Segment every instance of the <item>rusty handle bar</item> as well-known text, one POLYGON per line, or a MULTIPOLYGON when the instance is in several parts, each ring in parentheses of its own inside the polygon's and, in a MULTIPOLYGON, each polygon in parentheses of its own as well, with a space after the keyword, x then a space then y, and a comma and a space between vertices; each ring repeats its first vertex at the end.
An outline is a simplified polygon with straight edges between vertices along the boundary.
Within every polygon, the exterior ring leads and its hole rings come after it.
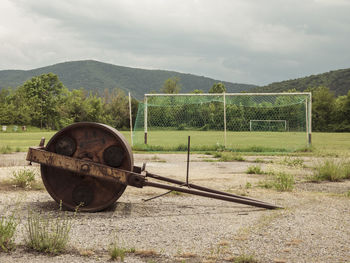
POLYGON ((205 192, 208 192, 220 195, 226 196, 243 199, 261 203, 270 205, 271 204, 262 201, 251 198, 241 196, 225 192, 212 189, 197 185, 189 183, 190 184, 187 184, 181 181, 174 179, 169 178, 146 172, 146 177, 149 177, 157 180, 164 181, 183 186, 187 186, 190 188, 191 188, 205 192))
POLYGON ((161 184, 147 181, 145 181, 143 186, 149 186, 164 189, 181 192, 200 196, 205 197, 222 200, 232 202, 239 203, 247 205, 269 209, 273 209, 282 208, 271 204, 259 202, 260 201, 254 201, 240 198, 221 195, 205 192, 183 188, 166 185, 161 184))

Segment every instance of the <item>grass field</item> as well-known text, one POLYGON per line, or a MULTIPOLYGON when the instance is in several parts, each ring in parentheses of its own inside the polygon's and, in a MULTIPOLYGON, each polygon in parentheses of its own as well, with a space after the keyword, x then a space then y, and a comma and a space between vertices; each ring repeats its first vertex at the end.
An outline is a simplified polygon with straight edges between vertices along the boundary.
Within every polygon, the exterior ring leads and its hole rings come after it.
MULTIPOLYGON (((45 137, 46 144, 57 131, 43 131, 37 128, 33 128, 29 127, 27 131, 12 132, 11 126, 8 132, 0 132, 0 150, 3 148, 10 147, 14 151, 27 151, 29 146, 38 146, 42 137, 45 137)), ((126 138, 130 143, 130 132, 120 131, 126 138)))
MULTIPOLYGON (((270 133, 256 132, 252 133, 248 132, 227 132, 227 148, 239 151, 248 152, 289 152, 295 150, 306 148, 306 137, 305 133, 270 133)), ((186 151, 187 139, 190 134, 191 137, 191 150, 201 150, 205 151, 216 150, 224 145, 223 133, 212 131, 152 131, 148 137, 148 145, 150 150, 166 150, 174 151, 179 150, 186 151)), ((43 131, 34 128, 24 132, 0 132, 0 148, 9 147, 14 151, 26 151, 29 146, 34 146, 38 145, 42 137, 46 137, 46 142, 54 135, 55 131, 43 131)), ((314 153, 323 154, 333 153, 338 154, 345 154, 350 153, 350 133, 312 133, 312 147, 314 153)), ((130 132, 126 131, 121 132, 130 143, 130 132)), ((146 149, 144 145, 136 144, 134 149, 139 150, 146 149)), ((143 136, 143 133, 138 135, 143 136)))
MULTIPOLYGON (((307 147, 306 133, 294 132, 287 133, 283 132, 227 132, 226 143, 226 148, 242 152, 257 151, 264 152, 269 151, 273 152, 276 151, 281 152, 292 151, 307 147)), ((150 131, 148 137, 148 144, 155 149, 160 146, 167 150, 186 148, 188 136, 191 136, 191 148, 197 150, 220 149, 225 145, 224 140, 224 133, 221 131, 150 131)), ((134 138, 139 138, 143 139, 143 132, 139 132, 134 138)), ((139 144, 139 140, 135 140, 135 144, 139 144)))

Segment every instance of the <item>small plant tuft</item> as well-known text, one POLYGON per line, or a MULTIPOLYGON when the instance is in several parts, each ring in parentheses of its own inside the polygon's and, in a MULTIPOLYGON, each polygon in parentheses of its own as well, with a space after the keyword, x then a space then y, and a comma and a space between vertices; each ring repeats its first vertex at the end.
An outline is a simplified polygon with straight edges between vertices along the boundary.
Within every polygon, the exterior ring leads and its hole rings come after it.
POLYGON ((285 173, 286 172, 276 172, 278 173, 273 172, 269 172, 269 178, 263 181, 261 181, 257 184, 261 187, 269 189, 273 188, 279 191, 292 191, 294 187, 295 182, 294 177, 293 175, 285 173))
POLYGON ((329 159, 320 164, 315 168, 315 172, 311 178, 312 181, 333 181, 331 182, 339 181, 350 178, 350 163, 345 161, 338 161, 331 159, 329 159))
POLYGON ((7 146, 2 146, 0 149, 0 154, 8 154, 13 152, 13 150, 10 146, 6 145, 7 146))
POLYGON ((286 172, 279 172, 279 173, 275 175, 274 182, 274 186, 276 190, 281 191, 292 191, 294 187, 294 183, 295 183, 293 175, 285 173, 286 172))
POLYGON ((244 254, 230 258, 229 258, 225 260, 231 262, 236 263, 258 263, 258 262, 254 257, 253 255, 249 255, 244 254))
POLYGON ((259 262, 253 257, 255 256, 249 255, 241 255, 237 257, 234 261, 234 263, 255 263, 259 262))
POLYGON ((245 159, 241 154, 230 152, 217 152, 212 156, 215 158, 219 158, 219 161, 223 162, 240 161, 245 161, 245 159))
POLYGON ((124 248, 122 248, 118 247, 114 242, 109 249, 109 254, 111 258, 111 260, 116 260, 120 259, 120 261, 124 262, 125 257, 127 250, 124 248))
POLYGON ((28 189, 30 189, 35 181, 35 173, 31 170, 27 169, 23 169, 16 172, 16 171, 12 173, 13 177, 13 184, 17 187, 28 189))
POLYGON ((296 158, 286 157, 281 161, 279 163, 281 164, 294 167, 304 167, 304 160, 300 158, 296 158))
POLYGON ((259 165, 252 165, 248 167, 246 173, 249 174, 264 174, 264 173, 259 165))
MULTIPOLYGON (((27 236, 25 241, 28 248, 33 249, 40 252, 52 254, 59 254, 65 250, 68 242, 72 223, 69 217, 68 218, 66 213, 61 212, 62 208, 62 204, 60 204, 60 210, 61 214, 56 217, 52 215, 42 215, 38 213, 34 213, 33 211, 28 211, 28 216, 26 228, 27 236)), ((75 216, 77 212, 79 207, 78 206, 73 216, 75 216)))
POLYGON ((17 219, 15 217, 14 213, 8 217, 4 216, 6 215, 0 216, 0 251, 8 252, 8 251, 12 250, 15 246, 13 241, 13 237, 17 227, 18 223, 17 219))

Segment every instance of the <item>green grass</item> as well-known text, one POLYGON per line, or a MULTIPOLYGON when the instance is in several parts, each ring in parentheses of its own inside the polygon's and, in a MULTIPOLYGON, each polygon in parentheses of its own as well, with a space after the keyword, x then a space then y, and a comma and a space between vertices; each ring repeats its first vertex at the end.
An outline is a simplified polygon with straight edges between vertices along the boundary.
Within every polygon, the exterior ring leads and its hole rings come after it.
POLYGON ((261 168, 259 165, 250 165, 252 166, 248 166, 246 173, 249 174, 265 174, 265 173, 261 168))
MULTIPOLYGON (((344 153, 349 152, 350 146, 350 133, 321 133, 317 132, 312 134, 312 147, 308 148, 306 144, 306 134, 301 132, 227 132, 227 149, 238 152, 272 153, 276 154, 285 153, 296 151, 307 154, 315 152, 319 154, 334 153, 344 153)), ((183 151, 187 149, 186 145, 188 136, 191 136, 191 151, 214 151, 223 149, 224 141, 223 132, 219 131, 163 131, 157 130, 148 132, 148 144, 144 146, 143 141, 144 132, 140 131, 136 132, 134 138, 135 147, 133 148, 137 150, 160 151, 183 151)))
POLYGON ((32 186, 34 182, 35 184, 35 174, 32 170, 26 169, 20 169, 22 170, 14 171, 12 174, 13 179, 12 180, 13 184, 17 187, 25 188, 25 189, 33 187, 32 186))
MULTIPOLYGON (((41 132, 33 132, 11 133, 0 133, 0 148, 4 147, 8 147, 11 149, 19 149, 19 151, 27 151, 28 147, 33 146, 38 146, 42 137, 45 137, 46 141, 46 142, 54 135, 55 131, 45 131, 41 132)), ((15 150, 11 151, 15 153, 15 150)))
POLYGON ((5 145, 7 146, 2 146, 0 149, 0 153, 3 154, 8 154, 14 152, 13 148, 9 147, 11 146, 5 145))
POLYGON ((311 178, 311 181, 340 181, 344 179, 349 179, 350 177, 350 161, 340 160, 329 159, 322 162, 324 163, 319 163, 315 168, 314 173, 311 178))
POLYGON ((69 236, 71 228, 72 222, 70 218, 68 218, 66 213, 56 216, 48 214, 44 215, 30 211, 28 211, 26 230, 27 235, 25 239, 26 245, 29 248, 40 252, 52 254, 57 254, 61 253, 66 249, 70 236, 69 236))
POLYGON ((124 262, 125 254, 126 256, 127 249, 118 247, 119 246, 113 245, 112 246, 109 250, 109 254, 111 258, 111 260, 116 260, 120 259, 120 261, 124 262))
POLYGON ((269 172, 269 176, 266 180, 260 181, 258 185, 261 187, 270 189, 272 188, 278 191, 292 191, 294 187, 295 182, 294 177, 293 175, 283 172, 269 172))
POLYGON ((232 262, 237 263, 256 263, 258 262, 254 257, 253 255, 241 254, 243 255, 240 255, 236 257, 232 260, 232 262))
POLYGON ((7 252, 15 247, 13 239, 18 223, 17 219, 16 219, 14 214, 11 215, 7 217, 5 215, 1 215, 0 218, 0 252, 2 251, 7 252))
POLYGON ((275 175, 274 182, 274 186, 276 190, 281 191, 291 191, 293 190, 295 181, 294 182, 294 177, 293 175, 282 172, 279 172, 279 173, 275 175))
POLYGON ((303 159, 296 157, 293 158, 288 156, 286 157, 278 163, 285 165, 295 167, 304 167, 304 166, 303 162, 304 163, 303 159))
MULTIPOLYGON (((234 152, 252 152, 266 154, 286 154, 295 151, 304 154, 317 154, 321 155, 330 154, 336 154, 343 155, 349 153, 350 145, 350 133, 312 133, 313 146, 311 153, 306 146, 306 133, 280 132, 227 132, 227 149, 234 152)), ((223 132, 215 131, 188 131, 149 131, 148 136, 148 145, 143 145, 143 132, 136 132, 134 138, 134 145, 133 149, 137 151, 186 151, 188 136, 191 136, 191 151, 220 151, 224 150, 224 143, 223 132)), ((46 142, 54 135, 56 131, 46 131, 31 127, 25 132, 0 132, 0 153, 20 151, 27 151, 28 147, 38 145, 42 137, 46 137, 46 142)), ((121 131, 125 138, 130 142, 130 132, 126 131, 121 131)))
MULTIPOLYGON (((29 146, 38 146, 42 137, 46 138, 46 144, 49 140, 57 131, 51 131, 41 130, 38 128, 31 128, 30 126, 26 132, 0 132, 0 154, 18 152, 22 151, 23 152, 27 151, 29 146)), ((124 131, 121 132, 128 141, 130 141, 130 132, 124 131)))
POLYGON ((213 157, 215 158, 219 158, 219 161, 223 162, 240 161, 245 161, 245 159, 241 154, 232 152, 215 152, 213 157))

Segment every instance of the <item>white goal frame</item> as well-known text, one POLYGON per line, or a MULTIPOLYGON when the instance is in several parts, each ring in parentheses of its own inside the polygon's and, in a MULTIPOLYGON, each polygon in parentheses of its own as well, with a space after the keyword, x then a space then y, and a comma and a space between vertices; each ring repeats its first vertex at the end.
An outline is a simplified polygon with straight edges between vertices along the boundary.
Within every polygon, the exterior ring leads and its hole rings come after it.
POLYGON ((287 120, 250 120, 250 130, 252 133, 252 123, 255 122, 283 122, 284 124, 284 130, 287 131, 288 131, 287 128, 287 120))
POLYGON ((227 147, 226 132, 226 96, 258 96, 275 95, 281 96, 300 95, 304 95, 308 97, 305 101, 305 113, 307 145, 310 147, 312 142, 311 138, 312 128, 312 96, 311 92, 291 92, 269 93, 227 93, 200 93, 196 94, 192 93, 172 94, 145 94, 144 97, 144 143, 147 144, 147 136, 148 128, 147 126, 148 120, 147 98, 154 96, 223 96, 224 114, 224 144, 225 148, 227 147))

